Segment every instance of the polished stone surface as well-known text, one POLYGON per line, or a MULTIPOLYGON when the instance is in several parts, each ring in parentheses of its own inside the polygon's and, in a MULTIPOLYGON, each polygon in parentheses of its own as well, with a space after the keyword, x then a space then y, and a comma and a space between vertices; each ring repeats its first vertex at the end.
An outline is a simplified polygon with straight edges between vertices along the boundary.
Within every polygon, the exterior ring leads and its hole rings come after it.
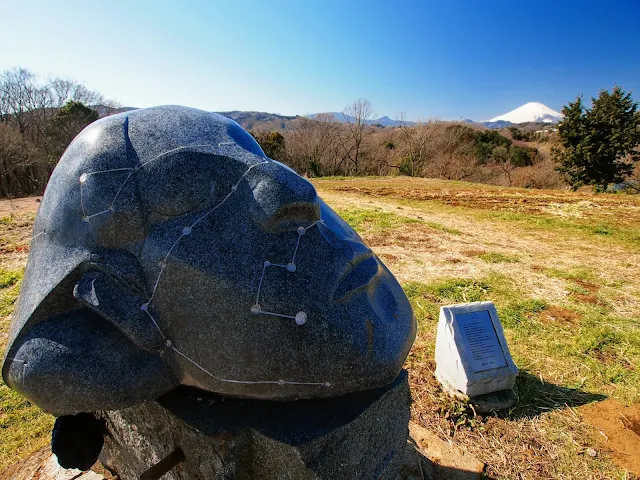
POLYGON ((132 111, 102 119, 87 127, 70 145, 52 175, 35 222, 31 250, 2 371, 7 384, 47 411, 59 415, 106 409, 119 409, 156 398, 181 384, 236 397, 278 400, 331 397, 387 385, 397 376, 414 339, 416 327, 410 304, 395 278, 349 226, 319 198, 311 184, 280 163, 267 158, 252 137, 234 122, 218 115, 184 107, 166 106, 132 111))

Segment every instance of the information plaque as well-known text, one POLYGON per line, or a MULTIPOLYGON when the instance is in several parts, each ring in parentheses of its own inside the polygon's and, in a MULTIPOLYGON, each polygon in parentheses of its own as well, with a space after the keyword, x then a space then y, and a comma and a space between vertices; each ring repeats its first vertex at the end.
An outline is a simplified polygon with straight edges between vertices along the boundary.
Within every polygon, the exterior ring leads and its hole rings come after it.
POLYGON ((436 370, 435 374, 445 390, 453 394, 462 394, 471 398, 490 393, 510 390, 514 387, 518 370, 511 357, 494 302, 475 302, 463 304, 450 305, 441 307, 435 349, 436 370))
POLYGON ((457 314, 456 319, 464 340, 469 346, 471 353, 470 362, 472 371, 477 372, 508 366, 505 358, 488 310, 474 312, 457 314))

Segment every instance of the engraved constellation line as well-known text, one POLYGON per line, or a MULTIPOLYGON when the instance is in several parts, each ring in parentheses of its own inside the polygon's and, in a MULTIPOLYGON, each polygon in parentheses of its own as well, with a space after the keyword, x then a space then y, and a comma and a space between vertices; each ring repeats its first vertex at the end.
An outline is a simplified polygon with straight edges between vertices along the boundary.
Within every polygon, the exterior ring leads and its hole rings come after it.
POLYGON ((293 319, 297 325, 304 325, 307 320, 307 315, 304 311, 300 311, 294 316, 262 310, 260 303, 260 294, 266 270, 270 267, 281 268, 285 269, 291 273, 295 272, 297 268, 295 262, 296 257, 299 247, 301 238, 306 232, 308 230, 319 223, 323 223, 322 220, 318 220, 307 227, 298 227, 297 232, 298 236, 292 257, 290 262, 286 264, 275 264, 267 260, 263 263, 263 267, 259 282, 255 303, 251 308, 251 313, 258 315, 260 314, 293 319))
MULTIPOLYGON (((134 168, 120 168, 84 173, 79 176, 80 188, 80 199, 83 221, 88 222, 93 218, 113 211, 116 200, 131 177, 146 165, 160 158, 180 150, 214 146, 210 145, 194 145, 181 147, 164 152, 134 168), (110 203, 107 209, 88 215, 84 207, 83 187, 89 176, 116 172, 129 172, 110 203)), ((178 349, 173 344, 165 335, 157 322, 149 310, 161 278, 166 268, 168 259, 174 249, 184 237, 189 236, 197 225, 225 203, 237 190, 238 186, 250 171, 258 166, 270 163, 270 161, 265 161, 250 166, 232 187, 230 191, 219 203, 199 217, 189 226, 183 228, 181 233, 171 246, 160 264, 160 271, 155 281, 151 295, 147 302, 141 305, 141 309, 149 318, 165 342, 165 347, 169 348, 215 380, 222 382, 242 384, 310 385, 331 386, 330 382, 300 382, 280 380, 254 381, 224 379, 214 375, 178 349)), ((319 220, 306 227, 301 227, 297 229, 298 236, 291 261, 285 265, 272 263, 268 261, 264 262, 256 297, 256 304, 251 307, 251 313, 293 319, 297 325, 304 325, 307 320, 307 314, 301 310, 294 316, 262 310, 259 304, 260 293, 264 278, 265 271, 269 267, 285 268, 289 272, 296 272, 295 260, 299 247, 301 237, 311 228, 323 220, 319 220)), ((234 144, 236 142, 221 142, 218 146, 234 144)), ((45 232, 40 232, 35 238, 45 232)))

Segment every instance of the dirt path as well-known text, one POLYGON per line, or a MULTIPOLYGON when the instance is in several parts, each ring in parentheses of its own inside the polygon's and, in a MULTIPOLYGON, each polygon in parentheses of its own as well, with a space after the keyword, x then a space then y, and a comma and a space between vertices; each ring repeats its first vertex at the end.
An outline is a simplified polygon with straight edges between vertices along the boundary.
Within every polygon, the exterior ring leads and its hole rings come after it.
POLYGON ((636 282, 640 275, 640 254, 627 251, 624 247, 599 242, 585 243, 584 238, 569 238, 565 235, 558 236, 552 232, 540 232, 517 229, 509 223, 475 218, 467 213, 446 213, 436 209, 430 210, 427 202, 420 208, 405 205, 393 198, 332 191, 320 184, 319 192, 328 204, 337 209, 378 209, 385 212, 434 223, 461 233, 455 234, 427 227, 422 229, 414 225, 378 236, 365 234, 365 239, 380 256, 401 281, 429 282, 440 278, 455 277, 476 278, 498 271, 506 276, 519 278, 532 297, 544 298, 551 302, 561 302, 570 294, 563 279, 554 278, 545 273, 545 269, 575 270, 585 266, 604 281, 603 289, 614 289, 614 310, 619 314, 640 317, 640 300, 636 282), (513 258, 518 261, 490 264, 478 257, 487 252, 499 253, 513 258))

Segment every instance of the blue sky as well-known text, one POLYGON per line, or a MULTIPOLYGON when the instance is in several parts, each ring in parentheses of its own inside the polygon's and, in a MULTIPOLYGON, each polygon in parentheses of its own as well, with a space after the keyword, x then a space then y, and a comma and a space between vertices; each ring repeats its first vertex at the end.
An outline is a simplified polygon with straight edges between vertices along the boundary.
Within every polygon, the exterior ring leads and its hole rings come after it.
POLYGON ((589 97, 618 83, 640 101, 640 0, 621 2, 562 1, 390 1, 230 1, 96 1, 4 0, 0 4, 3 19, 0 70, 20 65, 44 76, 71 77, 127 106, 141 107, 172 103, 212 110, 254 110, 290 114, 337 111, 360 96, 370 100, 377 114, 393 117, 404 111, 408 119, 428 118, 485 120, 531 101, 539 101, 556 110, 580 93, 589 97))

